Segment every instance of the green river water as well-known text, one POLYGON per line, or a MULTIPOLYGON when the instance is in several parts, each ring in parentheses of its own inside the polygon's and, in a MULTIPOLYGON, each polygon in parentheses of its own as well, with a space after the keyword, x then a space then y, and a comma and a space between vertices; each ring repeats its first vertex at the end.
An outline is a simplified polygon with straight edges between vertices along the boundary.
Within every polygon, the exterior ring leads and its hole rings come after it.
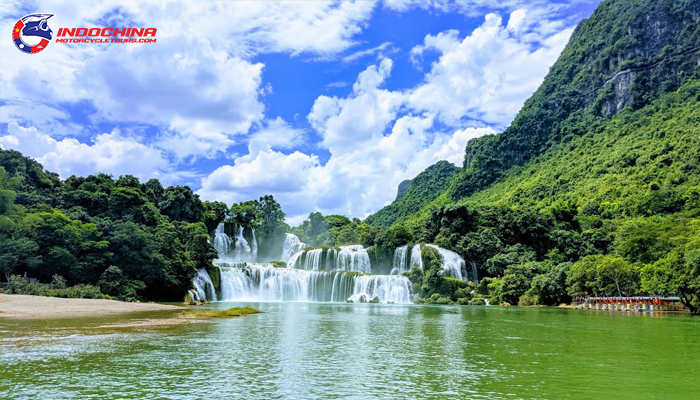
MULTIPOLYGON (((46 321, 0 320, 0 399, 45 398, 50 399, 119 398, 152 399, 335 399, 454 399, 477 398, 500 399, 535 398, 564 399, 700 399, 700 319, 684 315, 657 315, 545 308, 426 306, 374 304, 252 303, 265 314, 184 325, 121 328, 110 326, 117 318, 54 320, 46 321)), ((219 302, 208 307, 226 308, 239 304, 219 302)), ((165 313, 150 313, 147 317, 159 317, 165 313)))

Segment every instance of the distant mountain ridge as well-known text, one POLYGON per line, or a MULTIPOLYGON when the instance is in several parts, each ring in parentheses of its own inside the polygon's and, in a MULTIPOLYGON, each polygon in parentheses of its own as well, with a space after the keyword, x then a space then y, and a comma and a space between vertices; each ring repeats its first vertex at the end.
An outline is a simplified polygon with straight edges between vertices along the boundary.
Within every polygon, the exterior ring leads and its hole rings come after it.
POLYGON ((449 182, 461 169, 446 161, 440 161, 429 167, 411 180, 403 181, 399 186, 396 200, 368 218, 365 222, 375 225, 388 227, 397 221, 419 211, 424 206, 436 198, 446 187, 449 182))

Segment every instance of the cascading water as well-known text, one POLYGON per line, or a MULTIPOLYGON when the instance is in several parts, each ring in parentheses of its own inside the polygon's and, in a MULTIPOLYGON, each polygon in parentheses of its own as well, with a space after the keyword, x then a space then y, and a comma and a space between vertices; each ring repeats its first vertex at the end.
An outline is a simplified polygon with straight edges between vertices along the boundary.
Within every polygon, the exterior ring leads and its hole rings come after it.
POLYGON ((253 240, 253 246, 250 245, 244 236, 244 229, 241 225, 235 238, 235 247, 233 259, 235 260, 239 260, 255 262, 257 255, 257 244, 255 238, 255 233, 254 229, 252 230, 253 240))
POLYGON ((323 257, 324 249, 318 248, 320 249, 315 249, 304 252, 303 263, 296 262, 293 264, 287 265, 291 268, 317 271, 320 269, 326 269, 321 267, 321 261, 323 257))
POLYGON ((193 280, 193 285, 194 289, 190 291, 190 295, 193 300, 198 301, 209 300, 216 301, 217 299, 215 288, 209 275, 204 267, 197 270, 197 274, 193 280))
POLYGON ((411 283, 408 278, 403 276, 391 275, 364 275, 356 277, 354 286, 353 295, 348 299, 354 302, 367 302, 372 301, 376 296, 381 302, 402 303, 411 303, 411 283))
POLYGON ((289 262, 291 257, 298 252, 302 250, 306 247, 306 244, 300 241, 296 235, 289 233, 285 234, 285 239, 283 243, 283 249, 280 260, 282 261, 289 262))
POLYGON ((417 244, 412 247, 411 253, 409 269, 413 268, 413 266, 415 266, 422 270, 423 269, 423 265, 421 253, 421 244, 417 244))
POLYGON ((441 257, 443 261, 443 271, 445 275, 464 280, 464 275, 463 271, 466 267, 466 264, 463 258, 456 253, 446 249, 430 244, 426 245, 437 250, 441 257))
POLYGON ((255 264, 249 264, 244 268, 221 268, 221 297, 223 301, 301 301, 324 302, 344 302, 356 295, 356 291, 364 289, 377 296, 384 302, 410 302, 409 296, 402 296, 402 289, 393 290, 390 284, 378 285, 357 285, 360 279, 373 276, 360 276, 340 271, 316 271, 285 268, 275 268, 267 265, 255 264))
POLYGON ((409 265, 407 262, 407 255, 408 245, 404 245, 395 249, 393 258, 392 269, 390 273, 392 275, 400 275, 405 272, 409 271, 409 265))
POLYGON ((475 261, 469 261, 469 264, 471 268, 471 273, 470 277, 469 277, 471 281, 475 283, 479 283, 478 276, 478 272, 477 265, 475 261))
POLYGON ((225 232, 223 223, 220 223, 217 227, 214 234, 214 244, 219 256, 218 260, 223 260, 244 261, 255 262, 257 257, 257 243, 254 229, 252 229, 252 247, 244 237, 244 228, 239 226, 237 234, 233 240, 225 232))
MULTIPOLYGON (((245 238, 243 228, 239 227, 234 240, 224 233, 224 225, 220 224, 215 231, 214 244, 219 254, 219 258, 213 262, 220 270, 220 301, 302 301, 325 302, 368 301, 378 298, 380 302, 410 303, 412 299, 410 281, 405 277, 397 275, 362 275, 372 273, 368 251, 360 245, 344 246, 338 250, 334 248, 324 248, 304 250, 305 245, 294 235, 288 234, 283 245, 283 258, 289 254, 287 268, 276 268, 269 264, 255 264, 257 249, 254 230, 251 246, 245 238)), ((216 291, 208 275, 204 278, 205 271, 195 278, 193 291, 202 299, 217 300, 216 291)))
MULTIPOLYGON (((454 252, 432 244, 425 244, 428 246, 437 250, 441 257, 443 266, 442 270, 444 275, 464 280, 470 280, 478 284, 478 276, 477 265, 473 261, 469 263, 469 269, 463 258, 454 252)), ((417 244, 412 247, 408 270, 415 265, 422 269, 423 267, 422 261, 421 244, 417 244)), ((396 249, 394 256, 394 265, 396 268, 397 253, 402 247, 396 249)))
POLYGON ((252 247, 251 252, 252 260, 255 261, 257 260, 258 246, 254 228, 252 228, 252 247))
POLYGON ((362 245, 353 245, 349 246, 341 246, 337 256, 337 262, 336 266, 338 270, 365 273, 371 273, 370 259, 366 249, 364 249, 362 245))
POLYGON ((228 258, 230 253, 232 241, 230 237, 224 232, 224 224, 220 223, 215 230, 214 245, 218 253, 220 259, 224 259, 228 258))

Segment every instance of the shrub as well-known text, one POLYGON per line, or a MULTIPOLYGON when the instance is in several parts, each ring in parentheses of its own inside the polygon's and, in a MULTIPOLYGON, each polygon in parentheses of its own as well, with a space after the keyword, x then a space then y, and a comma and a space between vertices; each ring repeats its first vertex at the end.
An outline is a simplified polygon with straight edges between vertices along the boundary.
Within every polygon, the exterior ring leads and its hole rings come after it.
POLYGON ((54 275, 53 276, 52 281, 50 285, 52 289, 65 289, 67 285, 67 283, 66 279, 61 276, 57 274, 56 274, 54 275))
POLYGON ((26 280, 26 279, 18 275, 12 275, 9 280, 5 289, 7 294, 25 294, 27 291, 29 285, 26 280))
POLYGON ((469 305, 485 305, 486 303, 484 298, 480 297, 476 297, 469 301, 469 305))
POLYGON ((525 294, 521 296, 520 297, 518 303, 519 306, 531 306, 535 304, 537 304, 537 299, 528 295, 529 294, 525 294))

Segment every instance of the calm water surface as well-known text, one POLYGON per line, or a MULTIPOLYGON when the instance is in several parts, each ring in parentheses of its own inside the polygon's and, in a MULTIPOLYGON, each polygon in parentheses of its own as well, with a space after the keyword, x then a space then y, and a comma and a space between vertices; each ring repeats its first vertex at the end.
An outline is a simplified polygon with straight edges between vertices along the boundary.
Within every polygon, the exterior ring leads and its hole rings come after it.
MULTIPOLYGON (((454 307, 366 304, 262 303, 252 305, 261 309, 265 314, 198 324, 133 328, 101 327, 115 319, 89 319, 41 321, 0 320, 0 399, 30 398, 71 399, 91 398, 188 399, 256 398, 329 399, 481 398, 498 399, 536 398, 611 399, 700 399, 700 319, 687 316, 661 317, 612 315, 604 312, 557 309, 481 307, 454 307)), ((221 302, 210 307, 227 308, 239 304, 221 302)))

